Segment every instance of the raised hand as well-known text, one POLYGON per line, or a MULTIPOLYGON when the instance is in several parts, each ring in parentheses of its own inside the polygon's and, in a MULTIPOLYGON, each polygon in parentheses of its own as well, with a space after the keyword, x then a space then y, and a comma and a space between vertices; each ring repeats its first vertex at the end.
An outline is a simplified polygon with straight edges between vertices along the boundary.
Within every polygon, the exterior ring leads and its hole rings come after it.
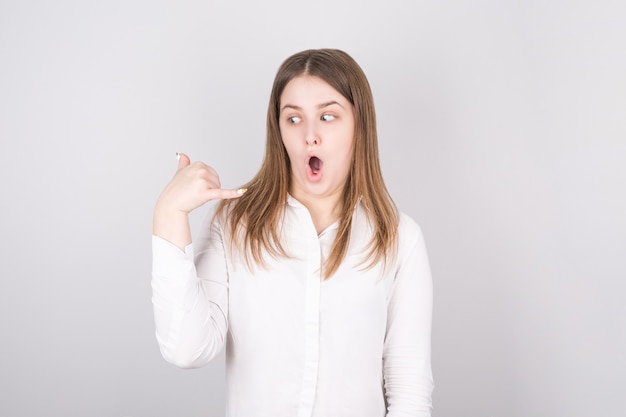
POLYGON ((202 162, 191 163, 188 155, 178 153, 179 158, 177 170, 173 178, 166 186, 159 197, 155 208, 153 226, 153 234, 163 238, 183 249, 191 242, 191 234, 189 228, 188 214, 212 199, 230 199, 239 197, 246 191, 242 189, 236 190, 228 190, 222 189, 217 171, 202 162))
POLYGON ((176 210, 188 213, 209 201, 215 199, 228 199, 240 197, 243 193, 242 190, 229 190, 221 189, 220 179, 216 171, 211 167, 199 161, 192 164, 188 156, 179 152, 178 156, 179 160, 177 170, 175 175, 162 192, 157 205, 167 207, 168 211, 176 210))

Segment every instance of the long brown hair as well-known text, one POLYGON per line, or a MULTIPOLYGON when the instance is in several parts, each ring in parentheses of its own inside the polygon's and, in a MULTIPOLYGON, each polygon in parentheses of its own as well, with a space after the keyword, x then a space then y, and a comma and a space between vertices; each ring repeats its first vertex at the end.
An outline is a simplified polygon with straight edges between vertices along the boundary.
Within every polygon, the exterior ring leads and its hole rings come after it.
POLYGON ((264 265, 264 253, 274 257, 288 256, 279 239, 280 223, 285 209, 291 182, 290 161, 283 143, 279 127, 280 99, 285 86, 294 78, 303 75, 316 76, 328 83, 352 104, 355 118, 355 145, 351 168, 344 189, 344 196, 337 234, 329 256, 323 267, 324 278, 328 279, 336 272, 346 254, 349 243, 354 207, 361 201, 374 229, 368 252, 363 261, 370 268, 380 261, 387 262, 390 255, 395 253, 399 218, 396 208, 384 184, 379 159, 375 111, 371 89, 364 73, 358 64, 345 52, 334 49, 304 50, 286 59, 277 72, 271 93, 267 115, 266 149, 261 168, 254 178, 244 186, 249 190, 240 198, 220 201, 215 217, 227 215, 232 238, 230 250, 236 247, 245 252, 246 260, 250 261, 249 254, 257 264, 264 265))

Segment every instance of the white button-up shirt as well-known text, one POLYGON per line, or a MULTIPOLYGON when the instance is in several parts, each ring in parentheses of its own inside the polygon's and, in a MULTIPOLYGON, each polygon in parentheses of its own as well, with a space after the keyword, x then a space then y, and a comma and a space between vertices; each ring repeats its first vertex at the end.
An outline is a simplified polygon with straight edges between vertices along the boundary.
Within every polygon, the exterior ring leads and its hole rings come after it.
POLYGON ((289 196, 281 232, 282 244, 292 257, 275 259, 268 257, 266 266, 247 267, 241 255, 230 251, 227 228, 215 221, 211 227, 207 223, 198 239, 183 252, 163 239, 153 236, 153 301, 158 344, 165 359, 181 367, 198 367, 209 362, 226 344, 227 400, 226 414, 230 417, 371 417, 430 416, 433 384, 430 361, 432 298, 432 282, 424 241, 418 225, 404 214, 400 215, 398 257, 386 269, 380 265, 364 270, 362 262, 372 235, 372 228, 361 203, 355 209, 348 253, 337 271, 329 280, 323 280, 321 267, 328 255, 337 231, 337 223, 318 235, 307 208, 289 196))

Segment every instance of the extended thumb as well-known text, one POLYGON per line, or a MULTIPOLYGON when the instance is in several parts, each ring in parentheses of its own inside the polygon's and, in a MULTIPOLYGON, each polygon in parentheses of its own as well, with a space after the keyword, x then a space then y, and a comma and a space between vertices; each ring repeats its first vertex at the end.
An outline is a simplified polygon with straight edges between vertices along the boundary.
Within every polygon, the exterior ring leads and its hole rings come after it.
POLYGON ((190 165, 190 159, 186 154, 177 152, 176 154, 178 161, 178 163, 177 172, 190 165))

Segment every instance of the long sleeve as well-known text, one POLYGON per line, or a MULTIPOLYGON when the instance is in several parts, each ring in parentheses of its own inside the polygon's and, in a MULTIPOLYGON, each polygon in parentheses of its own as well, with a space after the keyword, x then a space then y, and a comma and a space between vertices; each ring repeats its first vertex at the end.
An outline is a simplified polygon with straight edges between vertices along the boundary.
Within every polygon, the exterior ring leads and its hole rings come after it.
POLYGON ((228 310, 228 274, 220 230, 215 223, 210 229, 207 222, 194 246, 190 245, 183 251, 160 237, 152 236, 153 263, 152 268, 152 298, 156 329, 156 336, 163 357, 169 362, 183 368, 193 368, 202 366, 212 359, 223 347, 226 339, 228 310))
POLYGON ((387 329, 383 357, 385 392, 388 408, 388 417, 430 417, 432 406, 431 398, 433 387, 431 360, 432 284, 430 268, 421 229, 411 220, 404 216, 401 226, 406 233, 401 239, 398 256, 398 267, 388 304, 387 329))

